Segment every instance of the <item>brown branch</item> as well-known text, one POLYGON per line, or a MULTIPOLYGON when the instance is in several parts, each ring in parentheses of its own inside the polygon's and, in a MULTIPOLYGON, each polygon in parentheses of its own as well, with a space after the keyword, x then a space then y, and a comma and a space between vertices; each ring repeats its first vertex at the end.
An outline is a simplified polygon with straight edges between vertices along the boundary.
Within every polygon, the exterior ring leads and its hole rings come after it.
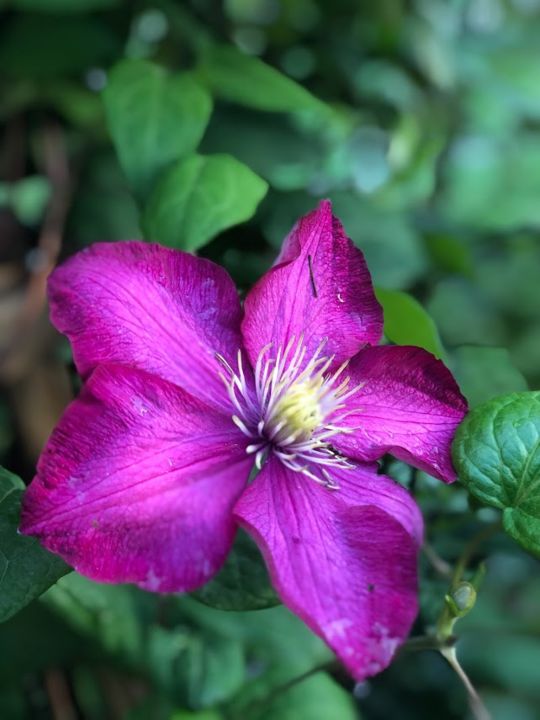
POLYGON ((41 131, 41 139, 43 171, 51 184, 51 195, 33 257, 29 278, 19 311, 15 314, 12 333, 0 356, 0 377, 11 374, 12 366, 20 363, 10 362, 32 335, 36 324, 43 312, 46 305, 46 286, 47 278, 55 265, 61 250, 63 233, 71 199, 71 182, 68 157, 63 130, 58 124, 46 124, 41 131))

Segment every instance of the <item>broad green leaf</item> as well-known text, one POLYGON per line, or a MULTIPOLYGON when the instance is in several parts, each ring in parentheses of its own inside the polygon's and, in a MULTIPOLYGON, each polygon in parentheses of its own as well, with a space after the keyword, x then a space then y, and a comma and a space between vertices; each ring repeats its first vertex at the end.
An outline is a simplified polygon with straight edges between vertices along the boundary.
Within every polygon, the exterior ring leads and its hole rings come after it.
POLYGON ((252 716, 253 720, 330 720, 358 720, 359 716, 351 693, 347 692, 330 677, 325 673, 321 672, 294 685, 285 692, 275 692, 275 698, 271 695, 267 703, 261 702, 263 709, 259 712, 255 709, 252 716))
POLYGON ((7 0, 12 7, 22 10, 27 10, 56 13, 71 13, 86 12, 106 9, 121 5, 121 0, 7 0))
POLYGON ((220 46, 212 45, 207 48, 197 73, 216 96, 259 110, 279 112, 292 112, 304 110, 312 110, 328 112, 328 107, 301 86, 260 59, 245 54, 231 46, 220 46))
POLYGON ((512 364, 508 351, 504 348, 469 346, 463 346, 455 350, 452 357, 452 368, 462 391, 469 402, 471 408, 489 400, 495 396, 507 393, 528 390, 527 383, 521 372, 512 364))
POLYGON ((229 555, 225 564, 217 576, 193 594, 200 601, 212 607, 222 610, 255 610, 274 606, 280 602, 270 583, 263 559, 256 545, 246 533, 240 530, 238 534, 233 548, 229 555))
POLYGON ((71 569, 59 558, 42 548, 37 540, 18 534, 20 507, 24 484, 19 478, 0 467, 0 622, 5 621, 42 593, 71 569))
POLYGON ((254 214, 259 203, 267 192, 267 184, 247 167, 231 156, 225 155, 202 156, 192 155, 176 164, 167 172, 154 191, 147 206, 143 219, 143 228, 147 239, 188 251, 196 251, 222 230, 247 220, 254 214))
POLYGON ((435 323, 416 299, 404 292, 400 291, 377 288, 376 293, 377 298, 383 308, 384 318, 384 334, 391 342, 401 345, 413 345, 421 347, 432 353, 439 358, 444 357, 444 352, 435 323))
POLYGON ((207 125, 212 109, 211 98, 203 87, 189 74, 171 75, 163 68, 145 60, 124 60, 112 69, 103 95, 108 125, 122 166, 135 192, 139 195, 144 195, 152 188, 160 173, 173 162, 193 152, 199 143, 207 125))
POLYGON ((503 511, 503 524, 506 531, 529 551, 540 555, 540 392, 524 392, 505 395, 494 399, 478 407, 467 416, 457 431, 453 445, 453 459, 459 478, 476 498, 503 511))

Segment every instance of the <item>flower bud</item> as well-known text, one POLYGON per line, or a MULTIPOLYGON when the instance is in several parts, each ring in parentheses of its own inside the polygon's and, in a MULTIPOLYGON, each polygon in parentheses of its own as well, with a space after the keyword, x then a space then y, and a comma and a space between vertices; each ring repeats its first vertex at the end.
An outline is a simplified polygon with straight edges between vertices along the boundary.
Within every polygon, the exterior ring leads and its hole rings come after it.
POLYGON ((475 605, 477 595, 476 590, 472 584, 466 581, 461 581, 446 597, 447 604, 453 615, 457 618, 462 617, 468 613, 475 605))

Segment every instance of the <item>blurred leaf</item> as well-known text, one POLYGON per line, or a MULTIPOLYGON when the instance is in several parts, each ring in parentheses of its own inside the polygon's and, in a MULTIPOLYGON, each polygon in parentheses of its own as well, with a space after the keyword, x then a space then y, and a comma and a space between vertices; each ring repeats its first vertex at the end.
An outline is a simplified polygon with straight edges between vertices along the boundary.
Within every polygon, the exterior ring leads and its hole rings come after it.
POLYGON ((93 582, 75 573, 71 573, 60 581, 43 596, 43 601, 58 613, 75 630, 99 642, 106 651, 121 655, 128 659, 136 658, 142 652, 142 631, 137 619, 133 588, 125 585, 106 585, 93 582))
POLYGON ((86 18, 40 15, 26 15, 18 14, 3 23, 0 38, 0 66, 7 75, 39 81, 51 79, 63 75, 72 75, 81 73, 100 64, 109 63, 120 50, 120 42, 108 25, 93 18, 86 18))
POLYGON ((474 496, 484 503, 503 510, 503 524, 506 531, 529 551, 540 555, 540 392, 524 392, 501 396, 481 405, 471 412, 457 430, 453 446, 453 459, 460 479, 474 496))
POLYGON ((47 179, 41 176, 29 176, 13 183, 0 183, 0 205, 4 205, 11 208, 19 221, 23 224, 31 226, 38 224, 43 215, 50 196, 50 185, 47 179))
POLYGON ((342 221, 348 235, 364 253, 375 283, 390 289, 399 289, 406 288, 426 270, 426 259, 419 235, 404 213, 384 209, 352 193, 339 192, 331 194, 334 212, 342 221))
POLYGON ((2 686, 8 685, 15 687, 20 683, 24 688, 24 679, 31 673, 42 672, 52 667, 67 667, 96 658, 96 648, 91 638, 86 638, 74 632, 54 613, 40 601, 30 604, 6 622, 0 624, 0 646, 3 650, 0 654, 0 695, 2 686))
POLYGON ((498 309, 519 317, 537 319, 540 302, 540 249, 537 236, 527 234, 509 238, 505 244, 498 243, 498 247, 488 247, 477 269, 477 283, 484 293, 498 309))
POLYGON ((328 108, 319 100, 309 93, 306 89, 258 58, 244 54, 233 46, 222 46, 212 45, 207 48, 198 69, 198 74, 216 96, 250 107, 265 111, 286 112, 294 112, 304 110, 312 110, 328 112, 328 108))
POLYGON ((266 193, 268 185, 247 167, 231 156, 225 155, 202 156, 194 154, 174 165, 158 184, 148 203, 143 220, 145 235, 148 240, 189 251, 195 251, 224 229, 248 220, 255 212, 257 206, 266 193))
POLYGON ((452 221, 492 230, 507 230, 524 226, 540 227, 540 208, 538 201, 540 190, 540 138, 535 134, 523 131, 519 134, 513 133, 508 137, 498 138, 487 136, 464 136, 459 138, 451 149, 445 167, 445 191, 441 194, 440 206, 441 212, 452 221))
POLYGON ((209 636, 202 636, 191 639, 186 655, 181 661, 180 666, 182 670, 178 679, 179 686, 184 686, 189 705, 196 708, 209 707, 221 703, 229 698, 240 689, 245 679, 245 666, 242 645, 237 642, 233 642, 229 639, 209 636))
POLYGON ((0 622, 5 621, 42 593, 61 577, 71 570, 61 559, 42 548, 37 540, 18 534, 20 505, 25 485, 19 478, 0 467, 0 622))
POLYGON ((436 234, 431 234, 426 237, 426 246, 431 256, 437 265, 444 271, 450 273, 461 274, 467 276, 471 276, 473 265, 473 261, 470 249, 458 238, 447 234, 440 233, 436 234))
POLYGON ((274 187, 281 190, 301 190, 312 185, 320 177, 325 175, 324 164, 328 151, 321 136, 315 132, 305 132, 294 125, 289 116, 273 116, 246 110, 217 108, 213 116, 201 145, 201 151, 208 154, 219 153, 228 153, 245 163, 274 187))
POLYGON ((489 400, 494 396, 512 392, 528 390, 527 383, 521 372, 512 364, 508 351, 504 348, 469 346, 463 346, 454 350, 452 367, 463 393, 467 398, 471 408, 489 400))
POLYGON ((50 103, 67 122, 92 135, 102 136, 105 124, 103 103, 99 94, 82 86, 77 81, 72 82, 56 82, 47 88, 43 95, 45 102, 50 103))
POLYGON ((208 710, 194 712, 184 711, 180 711, 174 712, 170 718, 170 720, 221 720, 225 717, 216 711, 208 710))
POLYGON ((249 612, 220 611, 201 604, 189 597, 179 598, 178 606, 182 613, 195 620, 212 632, 227 637, 233 641, 241 641, 250 660, 249 667, 251 671, 245 681, 241 694, 235 699, 233 716, 250 717, 244 710, 256 701, 268 696, 274 688, 324 663, 331 661, 333 655, 329 649, 302 621, 283 606, 249 612))
POLYGON ((27 10, 57 13, 68 13, 89 12, 89 11, 106 9, 119 6, 122 0, 8 0, 13 7, 22 10, 27 10))
POLYGON ((430 315, 434 318, 445 345, 452 346, 465 344, 498 346, 504 344, 506 340, 505 325, 490 301, 474 282, 466 278, 455 277, 445 279, 437 284, 426 306, 430 315))
POLYGON ((421 347, 432 353, 439 358, 444 357, 444 352, 435 323, 429 315, 416 299, 406 293, 399 291, 376 288, 376 296, 383 308, 384 318, 384 334, 392 342, 399 345, 413 345, 421 347))
POLYGON ((111 152, 94 153, 86 166, 85 171, 79 179, 77 190, 69 218, 69 228, 68 237, 76 247, 99 241, 111 241, 141 238, 138 209, 114 153, 111 148, 111 152))
POLYGON ((179 701, 197 709, 211 706, 225 701, 238 691, 245 679, 245 666, 242 646, 238 641, 215 634, 196 632, 182 627, 177 629, 169 630, 159 627, 152 627, 146 654, 146 662, 151 674, 159 685, 179 701))
POLYGON ((108 124, 122 166, 136 193, 142 196, 152 188, 160 173, 172 163, 195 150, 203 135, 211 113, 212 106, 210 95, 188 74, 170 75, 164 68, 144 60, 124 60, 112 69, 103 96, 108 124))
POLYGON ((270 583, 267 571, 259 550, 253 540, 244 531, 239 530, 233 547, 221 571, 209 582, 192 594, 198 600, 212 607, 222 610, 253 610, 276 606, 280 601, 270 583))
MULTIPOLYGON (((426 262, 420 238, 404 214, 382 210, 372 203, 351 192, 333 192, 329 194, 332 201, 334 214, 342 221, 346 233, 361 250, 364 254, 375 284, 390 288, 403 288, 411 284, 425 270, 426 262)), ((310 211, 317 205, 317 198, 305 193, 290 193, 273 193, 265 204, 266 215, 264 229, 271 243, 278 249, 300 215, 310 211), (269 204, 273 198, 274 205, 269 204)))
POLYGON ((360 717, 355 707, 352 694, 348 693, 330 677, 325 673, 319 673, 294 685, 283 693, 279 692, 279 688, 269 699, 268 706, 258 713, 255 705, 252 720, 329 720, 359 720, 360 717))

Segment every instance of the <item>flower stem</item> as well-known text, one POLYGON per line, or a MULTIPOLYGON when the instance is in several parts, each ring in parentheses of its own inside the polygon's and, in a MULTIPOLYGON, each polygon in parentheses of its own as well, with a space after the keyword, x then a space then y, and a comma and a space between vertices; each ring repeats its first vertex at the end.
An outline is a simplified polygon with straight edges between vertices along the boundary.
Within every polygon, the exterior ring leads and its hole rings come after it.
POLYGON ((465 547, 454 569, 452 577, 451 587, 455 588, 462 579, 463 574, 469 565, 473 557, 481 544, 494 535, 499 532, 502 526, 500 520, 499 520, 484 527, 472 537, 465 547))
POLYGON ((455 647, 448 647, 440 648, 441 653, 461 680, 467 692, 468 699, 471 712, 475 720, 491 720, 491 716, 478 693, 472 684, 466 673, 457 659, 455 647))

